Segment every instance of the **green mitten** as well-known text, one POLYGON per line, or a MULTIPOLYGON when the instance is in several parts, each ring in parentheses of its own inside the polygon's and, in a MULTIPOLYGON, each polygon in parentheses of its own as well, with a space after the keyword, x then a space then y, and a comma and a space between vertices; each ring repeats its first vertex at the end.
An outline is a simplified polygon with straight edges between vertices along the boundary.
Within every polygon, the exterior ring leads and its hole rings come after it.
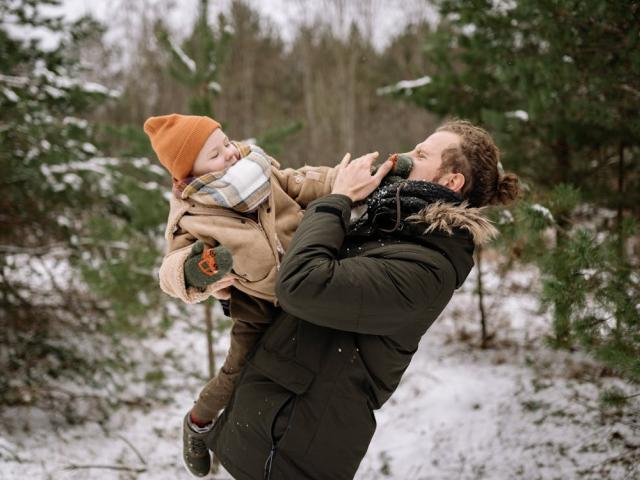
MULTIPOLYGON (((388 173, 382 181, 381 186, 392 184, 407 178, 409 175, 413 167, 413 161, 410 157, 405 155, 394 154, 389 157, 394 163, 392 170, 388 173)), ((372 173, 375 173, 380 166, 376 166, 372 173)))
POLYGON ((220 280, 231 271, 233 264, 233 259, 230 251, 225 247, 220 245, 214 248, 205 248, 205 244, 199 239, 193 246, 189 255, 185 261, 184 268, 185 285, 202 289, 220 280))

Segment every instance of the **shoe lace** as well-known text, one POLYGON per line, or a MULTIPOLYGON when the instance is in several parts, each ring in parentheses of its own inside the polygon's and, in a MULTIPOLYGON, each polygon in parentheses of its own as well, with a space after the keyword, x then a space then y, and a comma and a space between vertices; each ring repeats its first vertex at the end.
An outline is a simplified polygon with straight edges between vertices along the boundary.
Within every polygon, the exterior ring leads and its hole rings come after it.
POLYGON ((193 455, 198 457, 203 456, 208 453, 208 449, 203 439, 192 435, 189 439, 189 453, 193 455))

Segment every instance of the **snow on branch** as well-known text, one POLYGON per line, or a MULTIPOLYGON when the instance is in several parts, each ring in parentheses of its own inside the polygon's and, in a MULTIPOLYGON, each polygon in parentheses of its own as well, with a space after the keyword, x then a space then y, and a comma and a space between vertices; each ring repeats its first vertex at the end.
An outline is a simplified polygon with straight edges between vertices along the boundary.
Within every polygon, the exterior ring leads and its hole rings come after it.
POLYGON ((28 84, 29 80, 28 78, 24 77, 13 76, 0 74, 0 81, 10 86, 15 87, 23 87, 28 84))
MULTIPOLYGON (((33 77, 43 77, 54 87, 52 88, 65 89, 78 88, 88 93, 96 93, 115 98, 120 96, 121 92, 117 90, 112 90, 100 84, 93 82, 84 82, 58 74, 48 69, 43 61, 39 60, 35 64, 33 72, 33 77)), ((25 78, 21 79, 25 84, 29 82, 29 79, 25 78)))
POLYGON ((412 80, 404 80, 392 85, 382 87, 377 89, 376 93, 379 95, 386 95, 397 92, 403 90, 408 94, 411 90, 428 84, 431 82, 431 77, 425 76, 420 78, 412 80))
POLYGON ((196 64, 194 60, 190 58, 174 40, 169 36, 168 38, 170 46, 175 53, 183 63, 192 73, 196 73, 196 64))
POLYGON ((539 204, 533 204, 530 206, 531 210, 532 210, 538 213, 550 222, 555 222, 555 220, 552 214, 549 210, 549 209, 539 204))
POLYGON ((509 118, 515 118, 521 120, 525 122, 529 120, 529 116, 527 112, 522 110, 515 110, 517 111, 513 111, 505 113, 505 116, 509 118))

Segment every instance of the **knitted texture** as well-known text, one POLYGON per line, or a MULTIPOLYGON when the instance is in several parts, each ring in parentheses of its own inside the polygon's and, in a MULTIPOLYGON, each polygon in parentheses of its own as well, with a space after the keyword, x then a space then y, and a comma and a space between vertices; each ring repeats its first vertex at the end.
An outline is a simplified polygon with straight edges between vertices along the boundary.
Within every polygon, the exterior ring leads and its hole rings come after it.
POLYGON ((176 114, 162 116, 150 117, 144 122, 144 131, 149 136, 153 148, 161 164, 170 172, 174 179, 180 180, 188 176, 200 151, 209 137, 216 129, 220 128, 220 124, 211 118, 204 116, 191 116, 176 114))
POLYGON ((221 245, 214 248, 205 248, 205 244, 199 239, 193 246, 189 255, 185 261, 184 268, 185 281, 188 286, 202 289, 220 280, 231 271, 233 264, 232 256, 229 250, 225 247, 221 245))
POLYGON ((352 226, 350 231, 354 233, 368 235, 376 231, 389 233, 403 230, 407 225, 407 217, 416 214, 431 204, 439 201, 459 205, 463 200, 461 196, 448 188, 436 183, 423 181, 409 180, 403 180, 378 187, 365 201, 367 208, 366 213, 356 222, 352 226))
MULTIPOLYGON (((384 178, 381 183, 381 186, 392 184, 407 178, 409 175, 413 167, 413 160, 408 155, 394 154, 388 158, 393 161, 393 166, 391 170, 384 178)), ((376 173, 380 166, 378 166, 373 169, 372 174, 376 173)))

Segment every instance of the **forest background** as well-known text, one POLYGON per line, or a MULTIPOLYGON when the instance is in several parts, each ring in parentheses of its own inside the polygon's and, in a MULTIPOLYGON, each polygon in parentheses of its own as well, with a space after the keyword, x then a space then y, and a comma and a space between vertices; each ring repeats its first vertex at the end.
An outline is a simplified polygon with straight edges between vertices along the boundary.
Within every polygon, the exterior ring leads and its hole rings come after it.
POLYGON ((234 0, 220 4, 199 0, 187 16, 181 2, 143 0, 111 4, 103 22, 89 16, 70 17, 56 0, 0 0, 0 166, 3 171, 0 215, 0 406, 46 408, 63 424, 108 415, 117 407, 148 408, 149 388, 161 401, 166 379, 163 366, 168 359, 134 348, 143 339, 162 337, 179 322, 201 332, 210 354, 199 361, 209 376, 215 371, 215 342, 229 326, 213 302, 188 308, 161 294, 157 282, 170 181, 156 159, 141 128, 146 117, 174 112, 213 115, 233 139, 253 139, 285 166, 334 165, 346 151, 356 155, 376 150, 386 154, 409 150, 448 117, 468 118, 490 131, 501 149, 504 168, 520 175, 525 196, 514 208, 488 211, 503 235, 476 255, 475 303, 459 336, 478 349, 498 348, 492 312, 482 266, 487 265, 500 276, 530 267, 539 273, 531 290, 538 300, 539 314, 550 318, 543 347, 590 355, 602 375, 624 379, 628 388, 602 388, 602 403, 623 410, 637 400, 640 377, 640 115, 640 2, 517 1, 509 2, 443 0, 398 2, 391 17, 388 3, 375 0, 278 1, 273 4, 283 22, 275 22, 257 2, 234 0), (147 385, 144 396, 129 394, 132 371, 147 385), (175 14, 187 20, 172 23, 175 14))

